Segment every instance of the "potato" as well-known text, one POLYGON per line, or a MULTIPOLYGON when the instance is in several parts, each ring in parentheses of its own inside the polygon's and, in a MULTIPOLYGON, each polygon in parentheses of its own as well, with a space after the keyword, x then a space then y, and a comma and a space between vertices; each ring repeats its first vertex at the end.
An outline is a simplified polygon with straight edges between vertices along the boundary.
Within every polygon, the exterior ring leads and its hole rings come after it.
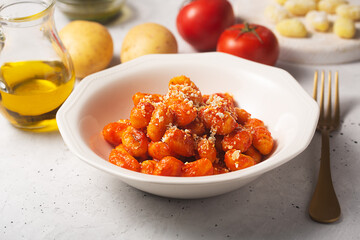
POLYGON ((120 56, 121 62, 123 63, 144 55, 150 54, 177 53, 178 49, 177 42, 173 34, 165 27, 161 25, 154 23, 145 23, 136 26, 129 30, 124 39, 122 45, 120 56))
POLYGON ((78 21, 73 21, 66 25, 59 33, 61 40, 68 51, 71 57, 74 67, 76 77, 80 79, 85 77, 90 74, 97 72, 106 68, 112 59, 113 55, 113 40, 107 28, 100 24, 95 22, 76 20, 78 21))

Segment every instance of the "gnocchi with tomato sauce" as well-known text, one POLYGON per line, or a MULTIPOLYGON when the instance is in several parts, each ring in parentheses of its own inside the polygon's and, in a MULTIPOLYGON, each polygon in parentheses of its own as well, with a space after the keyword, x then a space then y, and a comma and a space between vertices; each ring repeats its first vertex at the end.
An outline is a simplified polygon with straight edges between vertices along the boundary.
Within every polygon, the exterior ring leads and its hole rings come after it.
POLYGON ((168 92, 163 95, 137 92, 133 95, 132 100, 134 104, 128 119, 122 119, 104 126, 102 133, 103 137, 113 148, 109 156, 109 162, 123 168, 141 173, 160 176, 185 177, 195 177, 222 174, 243 169, 261 163, 274 149, 274 139, 263 121, 253 117, 244 109, 237 106, 232 95, 228 93, 218 93, 203 95, 197 86, 187 77, 182 75, 172 78, 169 82, 168 92))

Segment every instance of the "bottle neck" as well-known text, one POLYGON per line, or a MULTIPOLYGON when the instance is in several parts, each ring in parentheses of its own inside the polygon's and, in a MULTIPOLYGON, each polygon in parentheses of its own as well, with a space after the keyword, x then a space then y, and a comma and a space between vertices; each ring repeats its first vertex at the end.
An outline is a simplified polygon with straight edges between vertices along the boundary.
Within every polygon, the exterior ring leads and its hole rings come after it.
POLYGON ((5 0, 6 4, 0 5, 0 55, 0 66, 7 62, 14 62, 36 60, 62 60, 64 50, 55 28, 53 16, 54 8, 54 0, 5 0))
POLYGON ((30 27, 38 25, 48 21, 51 25, 53 21, 54 0, 28 0, 24 1, 14 0, 7 0, 0 5, 0 24, 4 27, 30 27))

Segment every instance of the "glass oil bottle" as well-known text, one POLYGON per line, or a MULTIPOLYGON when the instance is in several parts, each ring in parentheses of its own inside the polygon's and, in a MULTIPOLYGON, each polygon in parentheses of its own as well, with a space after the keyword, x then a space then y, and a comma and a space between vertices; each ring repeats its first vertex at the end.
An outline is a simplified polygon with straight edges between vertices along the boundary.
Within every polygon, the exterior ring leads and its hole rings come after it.
POLYGON ((72 91, 75 81, 74 71, 70 57, 60 40, 53 21, 54 0, 28 0, 24 1, 14 0, 5 0, 0 6, 0 112, 9 120, 11 124, 19 128, 34 131, 49 131, 57 129, 56 120, 56 112, 72 91))

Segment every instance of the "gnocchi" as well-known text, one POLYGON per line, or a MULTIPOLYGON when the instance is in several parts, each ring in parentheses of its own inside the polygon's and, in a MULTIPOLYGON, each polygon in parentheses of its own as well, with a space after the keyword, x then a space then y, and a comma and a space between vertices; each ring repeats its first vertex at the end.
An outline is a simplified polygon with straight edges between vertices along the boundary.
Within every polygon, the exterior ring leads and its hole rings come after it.
POLYGON ((213 163, 213 162, 217 162, 218 158, 217 157, 217 153, 215 145, 215 139, 214 137, 210 137, 208 138, 205 136, 201 138, 200 139, 197 144, 197 149, 199 157, 200 158, 208 159, 209 160, 213 163))
POLYGON ((276 23, 284 19, 289 18, 289 13, 283 6, 277 5, 270 5, 266 7, 264 13, 265 15, 271 22, 276 23))
POLYGON ((112 150, 109 156, 109 162, 120 167, 130 170, 135 171, 140 171, 141 167, 141 166, 137 159, 129 154, 123 146, 122 144, 121 144, 116 147, 116 148, 112 150))
POLYGON ((357 29, 355 22, 360 20, 360 6, 358 5, 351 4, 346 0, 276 0, 276 3, 269 5, 265 8, 264 15, 268 20, 274 24, 277 32, 282 36, 292 38, 312 38, 320 33, 327 33, 331 31, 334 34, 343 39, 351 39, 355 37, 357 29))
POLYGON ((122 139, 121 138, 122 134, 126 129, 127 127, 131 125, 130 120, 125 120, 121 119, 119 121, 107 124, 103 129, 102 134, 104 137, 111 145, 116 146, 122 143, 122 139))
POLYGON ((149 138, 153 141, 160 141, 163 136, 166 130, 168 125, 173 122, 173 114, 168 107, 164 104, 159 104, 152 113, 149 123, 147 126, 147 134, 149 138))
POLYGON ((336 12, 336 8, 341 5, 343 4, 347 4, 347 1, 343 0, 320 0, 318 4, 318 10, 320 11, 324 11, 330 14, 335 14, 336 12))
POLYGON ((317 4, 315 0, 287 0, 284 5, 284 6, 292 15, 299 16, 305 16, 308 12, 312 10, 316 10, 317 6, 317 4))
POLYGON ((327 13, 323 11, 313 11, 315 10, 308 12, 306 16, 306 20, 307 24, 313 28, 315 30, 321 32, 327 32, 330 26, 330 22, 328 19, 327 13))
POLYGON ((225 161, 226 166, 228 167, 230 171, 234 171, 242 169, 255 165, 255 160, 251 157, 240 152, 242 151, 239 150, 233 149, 226 152, 224 161, 225 161))
POLYGON ((276 0, 277 3, 281 5, 284 5, 285 4, 287 0, 276 0))
POLYGON ((269 131, 262 120, 253 117, 245 110, 236 106, 233 96, 228 93, 218 93, 207 95, 203 95, 195 84, 185 76, 180 76, 170 79, 168 91, 165 95, 136 92, 132 98, 134 105, 130 113, 130 118, 107 124, 102 130, 102 134, 105 140, 114 147, 109 155, 109 162, 125 169, 151 175, 181 177, 192 177, 222 174, 250 167, 263 161, 265 156, 269 155, 274 147, 274 141, 269 131))
POLYGON ((356 29, 354 21, 348 18, 339 17, 335 20, 334 27, 334 33, 341 38, 349 39, 354 37, 356 32, 356 29))
POLYGON ((122 143, 125 148, 132 156, 137 157, 145 157, 146 159, 148 149, 148 145, 149 141, 144 132, 131 126, 130 126, 126 128, 126 129, 122 134, 122 143))
POLYGON ((202 176, 213 175, 214 171, 214 168, 211 161, 209 159, 205 158, 201 158, 201 159, 191 162, 185 163, 182 169, 181 177, 187 177, 202 176))
POLYGON ((303 38, 307 37, 307 33, 308 34, 305 26, 300 20, 295 18, 290 18, 292 19, 286 19, 281 21, 276 25, 276 29, 282 36, 296 38, 303 38))
POLYGON ((336 9, 336 15, 340 17, 348 18, 353 20, 356 21, 360 20, 360 5, 352 5, 345 4, 338 6, 336 9))

